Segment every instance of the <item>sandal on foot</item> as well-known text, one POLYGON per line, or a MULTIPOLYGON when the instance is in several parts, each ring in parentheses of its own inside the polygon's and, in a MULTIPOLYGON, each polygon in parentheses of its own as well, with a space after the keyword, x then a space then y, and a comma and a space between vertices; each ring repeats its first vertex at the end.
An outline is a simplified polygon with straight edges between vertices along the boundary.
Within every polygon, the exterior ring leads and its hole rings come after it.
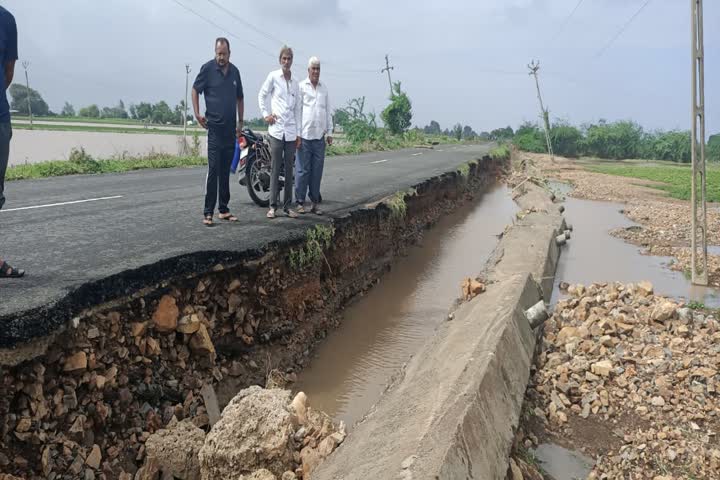
POLYGON ((213 220, 212 216, 208 216, 210 215, 206 216, 205 216, 203 220, 203 224, 207 226, 213 226, 213 220))
POLYGON ((228 212, 224 214, 218 214, 220 215, 218 217, 222 220, 233 222, 237 222, 238 221, 238 217, 237 217, 232 214, 228 212))
POLYGON ((266 213, 267 218, 272 219, 276 218, 276 214, 275 209, 272 209, 272 208, 266 213))
POLYGON ((298 213, 291 209, 288 209, 284 211, 288 218, 297 218, 299 217, 298 213))
POLYGON ((21 269, 16 269, 11 266, 6 262, 3 261, 0 265, 0 278, 19 278, 24 276, 25 271, 21 269))
POLYGON ((311 209, 310 212, 317 215, 323 215, 323 211, 321 210, 317 204, 313 204, 311 209))

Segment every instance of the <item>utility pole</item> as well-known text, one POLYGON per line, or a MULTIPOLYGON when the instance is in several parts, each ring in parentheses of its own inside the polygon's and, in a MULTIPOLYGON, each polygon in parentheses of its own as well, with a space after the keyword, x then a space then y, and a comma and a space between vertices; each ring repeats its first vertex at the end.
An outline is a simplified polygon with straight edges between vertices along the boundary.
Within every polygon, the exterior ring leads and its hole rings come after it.
POLYGON ((28 69, 30 65, 30 61, 22 61, 22 65, 25 71, 26 83, 26 91, 27 103, 30 120, 30 129, 34 128, 33 127, 33 119, 31 106, 30 95, 29 79, 28 74, 28 69))
POLYGON ((183 135, 185 143, 187 143, 187 121, 188 99, 188 89, 189 75, 191 71, 190 64, 185 64, 186 72, 185 95, 184 111, 182 120, 183 126, 183 135))
POLYGON ((548 153, 551 155, 551 158, 554 162, 554 154, 550 137, 549 111, 544 108, 539 85, 538 74, 540 67, 539 61, 533 61, 528 66, 530 71, 529 75, 534 76, 537 90, 537 94, 541 111, 541 115, 543 122, 548 153))
POLYGON ((394 96, 393 87, 390 74, 390 70, 394 70, 394 66, 390 66, 389 63, 389 57, 387 53, 385 56, 386 64, 385 68, 381 69, 381 73, 387 72, 390 89, 391 97, 393 97, 394 96))
POLYGON ((693 284, 702 285, 708 285, 707 256, 707 229, 705 139, 704 79, 703 0, 691 0, 691 17, 692 22, 691 33, 692 79, 692 114, 693 118, 691 132, 692 183, 691 187, 692 217, 691 259, 692 265, 692 273, 691 280, 693 284))

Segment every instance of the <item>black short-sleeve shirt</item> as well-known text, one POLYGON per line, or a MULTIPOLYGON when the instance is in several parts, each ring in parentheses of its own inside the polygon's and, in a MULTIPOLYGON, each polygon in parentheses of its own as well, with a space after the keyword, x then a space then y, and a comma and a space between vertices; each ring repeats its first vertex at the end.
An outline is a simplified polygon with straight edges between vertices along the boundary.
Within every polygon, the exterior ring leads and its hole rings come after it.
POLYGON ((218 63, 213 59, 202 66, 194 82, 193 87, 198 93, 204 95, 206 110, 205 114, 209 128, 225 131, 234 131, 236 127, 237 105, 237 100, 243 98, 243 90, 239 71, 231 62, 225 75, 218 63))

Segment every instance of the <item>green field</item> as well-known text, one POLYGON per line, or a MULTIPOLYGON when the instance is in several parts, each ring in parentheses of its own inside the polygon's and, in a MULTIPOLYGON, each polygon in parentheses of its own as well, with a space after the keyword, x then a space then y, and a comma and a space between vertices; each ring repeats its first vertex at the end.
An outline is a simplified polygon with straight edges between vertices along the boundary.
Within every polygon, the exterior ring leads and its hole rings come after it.
MULTIPOLYGON (((632 164, 628 165, 624 164, 619 165, 606 163, 589 165, 588 169, 596 172, 659 182, 664 184, 652 187, 669 192, 672 197, 689 201, 691 197, 691 169, 688 164, 663 164, 654 163, 647 165, 632 164)), ((713 202, 720 202, 720 167, 710 163, 707 168, 707 200, 713 202)))
MULTIPOLYGON (((143 121, 134 119, 106 118, 80 117, 67 117, 61 116, 43 117, 33 116, 33 121, 54 122, 64 122, 87 123, 109 124, 132 125, 143 125, 143 121)), ((30 120, 29 116, 13 114, 11 119, 28 121, 30 120)), ((161 127, 163 125, 155 125, 161 127)))

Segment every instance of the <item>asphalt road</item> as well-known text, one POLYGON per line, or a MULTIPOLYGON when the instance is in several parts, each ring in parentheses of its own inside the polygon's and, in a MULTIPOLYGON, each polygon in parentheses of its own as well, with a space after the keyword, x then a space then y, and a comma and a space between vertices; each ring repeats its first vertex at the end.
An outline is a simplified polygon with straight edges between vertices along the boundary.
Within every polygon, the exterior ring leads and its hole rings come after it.
MULTIPOLYGON (((109 299, 171 274, 210 267, 219 261, 237 258, 240 254, 289 237, 299 236, 319 218, 309 214, 296 220, 283 217, 271 221, 265 218, 266 211, 251 202, 245 189, 232 180, 230 209, 241 219, 235 224, 224 222, 210 228, 202 225, 203 186, 206 168, 146 170, 120 174, 60 177, 38 180, 6 183, 7 202, 0 214, 0 256, 28 272, 22 280, 0 279, 0 320, 12 320, 24 315, 39 317, 56 309, 71 296, 76 299, 84 295, 109 299)), ((487 152, 488 146, 463 145, 459 146, 439 146, 434 150, 418 149, 329 158, 326 163, 323 185, 323 208, 329 218, 454 168, 487 152)))

